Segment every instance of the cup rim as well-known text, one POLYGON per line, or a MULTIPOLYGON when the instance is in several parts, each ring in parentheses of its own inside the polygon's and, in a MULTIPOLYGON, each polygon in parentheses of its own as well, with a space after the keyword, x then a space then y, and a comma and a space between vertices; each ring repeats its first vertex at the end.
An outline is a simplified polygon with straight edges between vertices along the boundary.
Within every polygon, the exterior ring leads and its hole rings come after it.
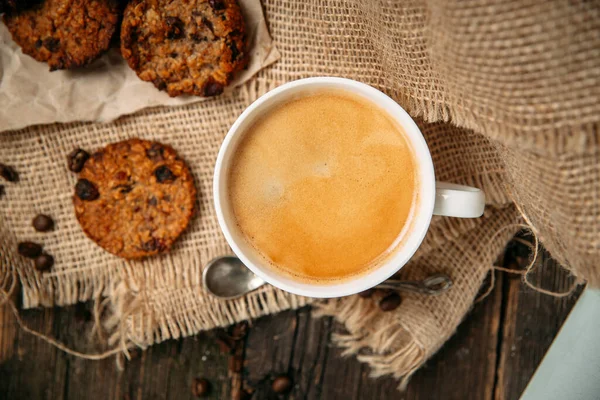
POLYGON ((222 143, 216 160, 213 181, 213 189, 214 205, 219 225, 229 245, 238 258, 254 273, 273 286, 294 294, 316 298, 328 298, 341 297, 358 293, 373 287, 389 278, 400 270, 412 257, 420 245, 429 227, 433 212, 435 197, 435 176, 431 156, 423 135, 414 121, 402 107, 383 92, 364 83, 345 78, 333 77, 313 77, 288 82, 264 94, 245 109, 230 128, 222 143), (258 112, 266 102, 291 90, 311 87, 328 86, 359 93, 384 109, 403 128, 412 147, 419 171, 419 198, 415 214, 411 222, 412 226, 406 237, 402 239, 401 249, 397 250, 378 266, 367 272, 337 282, 320 284, 297 281, 277 274, 272 267, 257 266, 243 251, 233 236, 230 224, 236 225, 235 221, 227 221, 223 211, 223 199, 221 188, 224 174, 228 174, 228 168, 224 168, 224 160, 228 153, 236 150, 231 148, 233 140, 246 131, 239 128, 246 119, 258 112))

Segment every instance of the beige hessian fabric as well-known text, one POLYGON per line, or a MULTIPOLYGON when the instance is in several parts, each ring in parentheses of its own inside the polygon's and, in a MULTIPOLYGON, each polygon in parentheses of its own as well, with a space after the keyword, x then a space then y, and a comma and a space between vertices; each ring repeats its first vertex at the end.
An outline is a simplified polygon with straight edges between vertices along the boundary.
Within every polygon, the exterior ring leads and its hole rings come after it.
POLYGON ((21 171, 21 183, 6 185, 6 194, 0 202, 0 247, 3 277, 16 270, 23 287, 23 307, 62 305, 104 296, 105 324, 110 330, 112 344, 147 346, 157 342, 311 303, 305 299, 268 287, 238 300, 223 302, 207 297, 201 286, 201 269, 210 258, 229 252, 212 208, 211 177, 218 148, 230 124, 257 96, 286 81, 318 75, 343 76, 371 84, 392 96, 417 120, 431 148, 438 179, 479 186, 487 192, 489 205, 483 218, 476 220, 436 218, 417 256, 401 271, 401 277, 418 278, 436 270, 451 274, 456 286, 441 297, 403 295, 403 303, 395 312, 381 313, 373 300, 355 296, 319 304, 322 313, 333 315, 348 328, 335 341, 371 365, 374 375, 391 374, 405 380, 445 342, 468 311, 487 271, 514 231, 519 215, 513 199, 549 251, 576 275, 600 286, 600 195, 600 13, 597 3, 580 1, 366 1, 267 0, 264 5, 271 32, 283 59, 231 95, 188 106, 147 110, 109 124, 77 123, 37 127, 0 134, 0 159, 21 171), (65 156, 75 145, 91 150, 126 137, 139 137, 169 142, 190 163, 199 191, 199 213, 170 255, 128 264, 101 250, 84 236, 73 215, 71 198, 75 177, 66 169, 65 156), (58 261, 52 271, 41 275, 15 253, 15 242, 28 239, 42 242, 58 261), (49 234, 34 233, 30 226, 31 218, 41 211, 56 218, 56 230, 49 234))

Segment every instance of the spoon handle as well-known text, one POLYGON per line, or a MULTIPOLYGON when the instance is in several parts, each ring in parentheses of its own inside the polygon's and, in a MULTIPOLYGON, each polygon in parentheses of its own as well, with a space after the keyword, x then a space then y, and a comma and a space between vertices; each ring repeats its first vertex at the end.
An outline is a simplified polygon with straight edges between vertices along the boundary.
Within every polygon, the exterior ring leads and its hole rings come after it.
POLYGON ((450 277, 444 274, 434 274, 421 281, 403 281, 390 279, 376 286, 377 288, 398 290, 430 295, 438 295, 448 290, 452 285, 452 281, 450 277))

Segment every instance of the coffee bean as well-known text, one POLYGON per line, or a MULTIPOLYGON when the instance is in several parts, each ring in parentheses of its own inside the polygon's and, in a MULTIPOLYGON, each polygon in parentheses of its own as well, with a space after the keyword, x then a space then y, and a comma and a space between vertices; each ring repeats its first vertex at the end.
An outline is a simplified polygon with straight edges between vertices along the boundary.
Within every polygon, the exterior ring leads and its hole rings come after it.
POLYGON ((155 162, 163 161, 164 157, 164 149, 161 145, 157 143, 153 143, 150 148, 146 150, 146 156, 151 160, 155 162))
POLYGON ((176 178, 176 177, 173 173, 168 167, 163 165, 163 166, 158 167, 154 172, 154 174, 157 180, 157 182, 162 183, 168 183, 173 182, 176 178))
POLYGON ((50 255, 51 254, 43 253, 35 259, 35 268, 39 271, 46 271, 50 269, 54 264, 54 258, 50 255))
POLYGON ((17 182, 19 181, 19 177, 17 172, 14 168, 4 164, 0 164, 0 176, 6 180, 10 182, 17 182))
POLYGON ((39 214, 33 219, 32 224, 35 230, 41 232, 46 232, 51 231, 54 227, 54 222, 52 218, 48 216, 43 214, 39 214))
POLYGON ((99 193, 96 187, 93 183, 86 179, 79 179, 75 186, 75 190, 76 194, 81 200, 88 201, 93 201, 99 197, 99 193))
POLYGON ((210 393, 211 386, 209 381, 203 378, 195 378, 192 383, 192 394, 196 397, 201 397, 206 396, 210 393))
POLYGON ((288 392, 292 387, 292 382, 290 378, 285 375, 281 375, 277 377, 273 381, 272 385, 272 389, 275 393, 282 394, 288 392))
POLYGON ((84 168, 85 162, 89 159, 90 155, 85 151, 79 148, 75 148, 67 157, 68 161, 68 166, 69 170, 76 173, 80 172, 84 168))
POLYGON ((385 312, 394 310, 400 306, 402 299, 398 293, 391 293, 385 297, 380 300, 379 305, 380 309, 385 312))
POLYGON ((204 96, 209 97, 218 95, 222 93, 224 88, 223 84, 222 84, 211 79, 209 79, 205 84, 203 88, 203 90, 204 96))
POLYGON ((362 292, 358 293, 358 296, 362 298, 367 298, 371 297, 375 290, 373 289, 368 289, 362 292))
POLYGON ((224 0, 208 0, 209 5, 215 10, 221 10, 225 9, 225 5, 223 1, 224 0))
POLYGON ((22 242, 18 244, 18 253, 23 256, 29 258, 34 259, 38 257, 42 252, 42 246, 36 243, 25 241, 27 242, 22 242))

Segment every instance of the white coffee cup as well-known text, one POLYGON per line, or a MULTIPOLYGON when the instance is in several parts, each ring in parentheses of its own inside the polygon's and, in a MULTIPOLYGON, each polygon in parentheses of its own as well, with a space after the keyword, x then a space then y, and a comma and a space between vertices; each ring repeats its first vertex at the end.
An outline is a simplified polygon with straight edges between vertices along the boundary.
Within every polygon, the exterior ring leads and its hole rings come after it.
POLYGON ((476 188, 446 183, 436 182, 432 160, 428 147, 420 130, 413 120, 404 109, 388 96, 373 87, 353 80, 331 77, 316 77, 289 82, 265 94, 249 106, 235 122, 224 139, 217 158, 214 174, 214 199, 216 212, 220 226, 232 250, 250 270, 272 285, 292 293, 309 297, 326 298, 346 296, 366 290, 384 281, 400 270, 410 259, 420 245, 429 227, 432 215, 468 218, 482 216, 485 204, 484 192, 476 188), (304 93, 318 91, 323 89, 340 89, 365 98, 384 110, 402 126, 412 146, 418 166, 417 170, 419 185, 418 199, 410 225, 399 247, 379 265, 364 274, 340 282, 317 284, 299 281, 278 272, 247 242, 239 228, 232 210, 228 190, 229 171, 235 151, 247 129, 270 109, 304 93))

